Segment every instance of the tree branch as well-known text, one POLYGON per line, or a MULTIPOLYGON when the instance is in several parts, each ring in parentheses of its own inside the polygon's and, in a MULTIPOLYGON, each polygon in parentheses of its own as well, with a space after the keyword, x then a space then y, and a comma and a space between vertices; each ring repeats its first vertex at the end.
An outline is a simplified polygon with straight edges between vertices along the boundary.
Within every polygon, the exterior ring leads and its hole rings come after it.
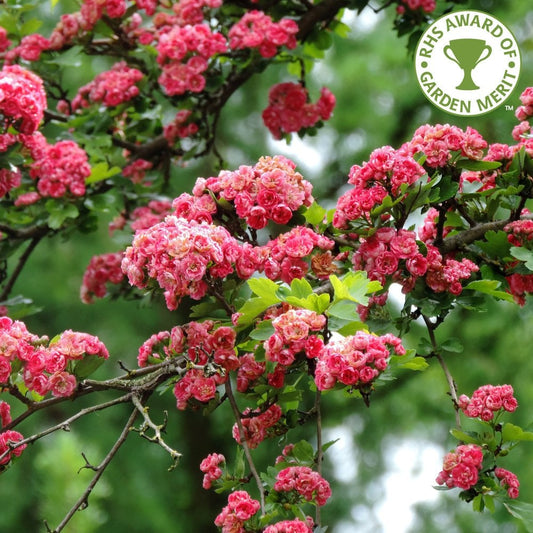
POLYGON ((64 529, 77 510, 85 509, 88 505, 88 498, 109 464, 127 438, 138 414, 137 408, 134 408, 121 433, 115 443, 101 463, 96 467, 94 469, 96 473, 84 492, 68 512, 60 523, 51 533, 58 533, 64 529))
POLYGON ((464 230, 459 233, 444 239, 439 247, 441 254, 444 255, 457 250, 481 238, 489 231, 498 231, 503 229, 509 222, 509 220, 500 220, 479 224, 469 229, 464 230))
POLYGON ((34 237, 20 257, 18 262, 15 268, 10 277, 7 281, 0 295, 0 301, 5 301, 8 297, 18 277, 21 273, 27 261, 34 250, 45 234, 34 237))

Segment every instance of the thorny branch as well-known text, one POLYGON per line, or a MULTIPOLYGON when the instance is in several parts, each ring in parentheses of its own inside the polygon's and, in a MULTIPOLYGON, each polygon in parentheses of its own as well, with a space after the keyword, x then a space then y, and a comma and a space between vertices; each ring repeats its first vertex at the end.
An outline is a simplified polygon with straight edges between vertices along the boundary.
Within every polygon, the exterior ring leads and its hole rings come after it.
POLYGON ((167 421, 165 411, 165 420, 163 424, 159 425, 155 424, 151 419, 148 413, 149 408, 142 403, 138 395, 133 394, 131 400, 139 412, 143 416, 144 421, 140 428, 137 430, 142 437, 149 441, 157 444, 163 448, 171 457, 173 461, 171 466, 169 467, 169 471, 176 468, 182 455, 181 453, 168 446, 162 437, 161 432, 165 430, 167 421), (150 436, 146 433, 149 428, 153 431, 153 436, 150 436))

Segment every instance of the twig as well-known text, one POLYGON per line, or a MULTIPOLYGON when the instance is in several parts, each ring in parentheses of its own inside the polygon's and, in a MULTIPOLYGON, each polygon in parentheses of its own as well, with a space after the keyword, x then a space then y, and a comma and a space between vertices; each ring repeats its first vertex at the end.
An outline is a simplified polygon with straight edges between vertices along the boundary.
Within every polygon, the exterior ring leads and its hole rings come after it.
POLYGON ((444 359, 439 351, 434 332, 435 327, 431 322, 428 317, 422 314, 422 317, 426 325, 433 350, 432 356, 434 356, 438 361, 445 375, 448 385, 450 394, 453 404, 455 413, 456 427, 461 430, 461 422, 458 407, 458 403, 457 390, 455 382, 444 359))
POLYGON ((0 294, 0 301, 3 301, 7 299, 18 277, 22 271, 25 265, 31 254, 45 234, 41 234, 34 237, 20 257, 18 262, 11 276, 6 283, 3 290, 0 294))
POLYGON ((14 449, 26 444, 32 443, 56 431, 60 430, 69 431, 72 423, 78 419, 88 414, 111 407, 118 404, 127 402, 132 399, 132 393, 130 393, 110 401, 80 410, 79 412, 67 419, 36 434, 16 442, 9 446, 9 449, 0 455, 0 461, 14 449))
POLYGON ((252 474, 256 482, 260 495, 260 499, 262 515, 265 515, 265 494, 263 485, 252 458, 241 419, 241 414, 232 391, 230 379, 228 379, 225 384, 225 391, 233 411, 239 433, 240 442, 243 447, 246 458, 252 474))
POLYGON ((51 533, 58 533, 64 529, 77 510, 81 510, 87 507, 90 494, 98 482, 107 467, 127 438, 138 414, 137 407, 132 412, 120 435, 111 449, 103 460, 95 469, 96 473, 87 487, 84 492, 68 512, 60 523, 51 533))
POLYGON ((165 429, 167 421, 160 425, 156 425, 151 419, 148 413, 148 407, 143 405, 137 394, 133 394, 131 400, 139 412, 144 417, 144 422, 139 430, 138 430, 141 436, 151 442, 155 442, 165 450, 172 457, 173 463, 169 469, 169 471, 177 467, 182 454, 167 445, 161 435, 161 431, 165 429), (147 428, 150 428, 154 433, 154 435, 150 437, 146 433, 147 428))

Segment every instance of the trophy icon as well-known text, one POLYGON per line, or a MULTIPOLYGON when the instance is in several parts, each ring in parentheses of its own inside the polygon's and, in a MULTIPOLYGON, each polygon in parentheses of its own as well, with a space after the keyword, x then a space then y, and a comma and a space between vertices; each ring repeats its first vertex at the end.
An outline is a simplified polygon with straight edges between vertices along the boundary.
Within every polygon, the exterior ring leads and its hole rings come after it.
POLYGON ((491 47, 485 43, 485 41, 481 39, 464 38, 451 40, 449 44, 444 47, 443 52, 446 57, 457 64, 464 72, 463 80, 455 89, 466 90, 475 90, 480 88, 474 82, 471 75, 475 67, 482 61, 486 59, 491 55, 492 51, 491 47))

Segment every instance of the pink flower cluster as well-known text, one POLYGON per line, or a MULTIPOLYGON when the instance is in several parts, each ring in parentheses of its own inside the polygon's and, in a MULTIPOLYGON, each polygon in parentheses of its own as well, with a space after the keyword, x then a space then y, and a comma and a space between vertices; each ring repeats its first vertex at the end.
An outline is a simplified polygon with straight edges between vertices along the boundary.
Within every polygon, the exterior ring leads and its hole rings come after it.
POLYGON ((137 184, 142 183, 146 175, 146 171, 152 168, 153 164, 149 161, 142 159, 136 159, 131 163, 125 166, 122 171, 122 175, 130 179, 132 183, 137 184))
POLYGON ((8 39, 7 34, 8 36, 6 29, 1 26, 0 27, 0 53, 2 53, 6 51, 9 47, 11 45, 11 41, 8 39))
POLYGON ((425 170, 414 159, 410 151, 403 147, 399 150, 395 150, 391 147, 387 146, 373 151, 370 156, 369 161, 364 163, 363 166, 355 165, 351 168, 348 182, 355 187, 343 194, 337 202, 336 210, 333 220, 333 226, 342 229, 348 228, 348 222, 362 218, 370 221, 370 213, 373 208, 380 204, 387 195, 395 197, 401 196, 401 186, 413 184, 425 175, 425 170))
MULTIPOLYGON (((458 296, 462 291, 461 280, 470 278, 471 274, 479 269, 476 264, 465 258, 460 261, 449 257, 444 259, 436 247, 428 243, 425 244, 426 255, 422 254, 419 249, 414 232, 406 230, 398 230, 388 227, 384 227, 377 230, 373 235, 366 239, 362 239, 361 245, 353 257, 354 268, 358 270, 366 270, 370 279, 380 281, 381 285, 386 285, 388 277, 403 286, 403 292, 411 292, 416 282, 417 278, 425 276, 426 283, 435 292, 449 292, 458 296)), ((433 232, 426 227, 424 234, 433 237, 433 232)))
POLYGON ((518 405, 516 398, 513 395, 514 393, 512 385, 492 386, 494 385, 485 385, 475 390, 471 398, 465 395, 461 395, 458 400, 458 405, 465 415, 472 418, 480 418, 485 421, 489 421, 494 418, 494 414, 502 409, 509 412, 514 412, 518 405))
POLYGON ((222 0, 181 0, 172 6, 172 8, 177 18, 177 23, 181 26, 198 24, 202 22, 205 16, 204 11, 206 9, 214 9, 220 7, 222 4, 222 0))
POLYGON ((108 355, 106 347, 98 338, 88 334, 66 330, 55 340, 46 345, 48 339, 39 337, 29 332, 23 322, 13 321, 7 317, 1 317, 0 322, 0 383, 8 383, 13 377, 13 373, 20 372, 26 387, 44 397, 49 391, 55 396, 70 396, 74 391, 77 384, 75 375, 70 372, 76 368, 74 362, 82 359, 86 356, 95 356, 107 359, 108 355))
POLYGON ((245 393, 257 380, 260 377, 265 373, 266 363, 257 361, 253 353, 246 353, 239 357, 239 367, 237 377, 237 390, 242 393, 245 393))
POLYGON ((423 153, 426 157, 425 164, 433 168, 446 166, 451 158, 453 152, 459 151, 463 157, 475 160, 479 160, 483 158, 483 150, 487 148, 487 143, 475 129, 468 127, 464 131, 459 127, 447 124, 443 125, 438 124, 436 125, 424 125, 418 128, 415 132, 412 140, 405 144, 403 148, 414 154, 418 152, 423 153))
POLYGON ((525 298, 527 294, 533 293, 533 274, 525 274, 513 273, 506 277, 506 280, 508 284, 510 294, 512 294, 515 300, 520 306, 524 306, 526 302, 525 298))
POLYGON ((72 102, 72 108, 75 112, 78 109, 87 107, 92 103, 101 103, 107 107, 115 107, 122 103, 129 101, 139 95, 139 89, 136 84, 143 78, 142 72, 137 69, 129 67, 123 60, 114 65, 110 70, 100 73, 89 83, 79 89, 77 94, 72 102))
POLYGON ((176 26, 160 33, 157 48, 158 53, 157 61, 162 67, 162 73, 159 78, 159 83, 169 96, 179 95, 189 91, 196 93, 200 92, 204 89, 206 81, 202 74, 208 69, 208 59, 216 54, 225 52, 227 48, 226 40, 221 33, 213 33, 207 24, 197 24, 180 27, 176 26))
POLYGON ((295 360, 296 354, 303 351, 309 352, 308 356, 313 356, 317 350, 312 351, 316 344, 323 346, 321 339, 313 335, 310 336, 311 332, 317 332, 323 329, 326 323, 326 319, 324 315, 320 315, 313 311, 305 309, 290 309, 272 320, 272 324, 275 331, 264 343, 266 359, 270 361, 276 362, 284 366, 290 366, 295 360))
POLYGON ((378 336, 359 330, 354 336, 343 337, 339 335, 331 339, 324 347, 319 354, 315 372, 315 382, 319 390, 327 390, 333 388, 337 382, 353 387, 361 387, 371 382, 382 372, 387 368, 391 352, 400 355, 406 354, 400 339, 390 334, 378 336))
POLYGON ((515 112, 515 115, 519 121, 525 121, 529 118, 533 116, 533 87, 528 87, 521 93, 520 100, 522 105, 518 107, 515 112))
POLYGON ((322 235, 318 234, 311 229, 303 226, 297 226, 289 231, 280 235, 275 239, 267 243, 264 248, 267 256, 263 266, 266 275, 269 279, 276 280, 280 279, 286 283, 290 284, 292 280, 296 278, 301 279, 306 275, 309 269, 309 262, 303 259, 310 256, 316 249, 325 250, 331 250, 334 246, 334 241, 322 235))
POLYGON ((508 234, 507 237, 508 241, 514 246, 520 247, 525 245, 533 239, 533 220, 519 220, 512 222, 505 226, 504 231, 508 234))
POLYGON ((320 474, 305 466, 291 466, 282 470, 277 474, 274 486, 274 490, 280 492, 290 492, 294 491, 304 498, 307 502, 315 502, 317 506, 324 506, 331 495, 331 489, 329 484, 320 474))
POLYGON ((147 205, 135 208, 130 216, 131 224, 130 223, 131 229, 135 231, 147 229, 164 220, 165 217, 171 213, 172 203, 167 200, 151 200, 147 205))
POLYGON ((284 134, 300 131, 305 128, 311 128, 320 120, 328 120, 331 116, 336 102, 335 97, 328 88, 322 88, 319 100, 315 103, 309 103, 307 89, 300 84, 287 82, 274 85, 269 92, 269 104, 262 114, 263 121, 275 139, 282 139, 284 134))
POLYGON ((0 198, 4 197, 12 189, 18 187, 21 183, 21 174, 19 170, 13 170, 2 168, 0 171, 0 198))
POLYGON ((495 475, 500 481, 501 486, 507 489, 507 493, 509 498, 514 499, 518 498, 519 494, 519 488, 520 484, 517 476, 513 473, 503 468, 497 467, 494 471, 495 475))
POLYGON ((194 364, 175 385, 174 391, 177 401, 177 408, 181 410, 186 409, 192 399, 205 403, 215 397, 217 386, 225 382, 229 371, 238 369, 239 361, 236 355, 234 346, 236 336, 235 329, 224 326, 216 328, 216 324, 212 321, 206 321, 201 323, 193 321, 184 326, 176 326, 170 331, 164 331, 154 334, 139 348, 138 363, 140 367, 158 363, 181 354, 194 364), (223 371, 207 375, 203 371, 203 366, 209 363, 219 366, 223 371))
POLYGON ((0 72, 0 114, 1 118, 0 127, 5 130, 11 126, 24 134, 31 134, 36 131, 43 117, 47 102, 42 80, 35 74, 17 65, 4 66, 0 72))
MULTIPOLYGON (((293 213, 303 205, 308 207, 313 203, 312 186, 300 173, 295 171, 295 163, 283 156, 276 156, 272 157, 264 156, 253 166, 241 166, 237 171, 223 171, 216 177, 198 179, 193 190, 195 204, 202 197, 212 192, 216 198, 220 198, 233 203, 237 216, 245 220, 252 229, 263 229, 270 219, 278 224, 287 224, 292 217, 293 213)), ((211 216, 211 211, 206 214, 211 216)))
POLYGON ((23 435, 16 431, 12 430, 1 430, 6 426, 11 423, 12 420, 10 410, 10 405, 4 401, 0 401, 0 466, 8 464, 13 458, 13 456, 17 457, 21 455, 27 445, 25 444, 15 447, 14 446, 23 439, 23 435))
POLYGON ((245 279, 249 277, 238 268, 242 247, 224 227, 190 221, 173 216, 167 216, 163 221, 145 230, 137 230, 132 245, 125 250, 122 268, 131 284, 143 289, 147 287, 150 279, 156 280, 159 286, 163 290, 168 309, 175 310, 184 295, 196 300, 201 299, 208 290, 208 278, 223 278, 236 271, 239 276, 245 279))
POLYGON ((88 304, 94 303, 94 298, 103 298, 107 293, 106 283, 119 284, 124 278, 124 273, 122 272, 121 265, 123 254, 122 252, 117 252, 98 255, 92 257, 85 271, 80 292, 81 301, 88 304))
POLYGON ((271 17, 261 11, 255 10, 247 12, 229 31, 228 35, 230 48, 234 50, 250 48, 257 48, 262 56, 266 58, 274 57, 277 53, 279 47, 285 46, 289 49, 293 49, 297 46, 296 35, 298 32, 298 27, 295 21, 287 18, 283 18, 278 22, 273 22, 271 17))
POLYGON ((85 192, 85 180, 91 173, 86 152, 73 141, 64 140, 52 145, 46 145, 41 156, 35 159, 30 169, 30 176, 34 179, 38 179, 37 188, 40 196, 58 198, 70 193, 75 196, 83 196, 85 192))
MULTIPOLYGON (((241 415, 241 422, 243 426, 246 441, 250 449, 256 448, 263 440, 269 436, 268 430, 274 426, 278 422, 282 415, 282 409, 276 404, 274 404, 264 411, 261 411, 259 407, 253 411, 248 407, 241 415)), ((234 423, 232 434, 237 443, 241 444, 241 440, 238 425, 234 423)))
POLYGON ((228 504, 215 519, 215 525, 221 528, 223 533, 245 533, 244 523, 259 511, 260 507, 260 503, 256 500, 252 499, 246 491, 235 491, 228 496, 228 504))
POLYGON ((203 482, 203 488, 207 489, 211 488, 213 482, 220 478, 223 472, 219 465, 225 462, 225 458, 223 454, 214 453, 209 455, 203 459, 200 465, 200 470, 204 473, 203 482))
POLYGON ((297 518, 293 520, 285 520, 268 526, 264 529, 263 533, 312 533, 313 529, 314 523, 312 519, 308 522, 304 522, 297 518))
POLYGON ((172 146, 177 138, 185 138, 194 135, 199 130, 198 126, 195 122, 191 122, 190 118, 193 113, 189 110, 179 110, 177 113, 173 121, 164 127, 163 133, 169 145, 172 146))
POLYGON ((455 451, 448 453, 444 458, 442 471, 438 475, 435 482, 440 485, 445 485, 450 488, 456 487, 467 490, 476 484, 478 480, 479 472, 482 466, 483 458, 483 453, 480 446, 474 444, 458 445, 455 451))
POLYGON ((397 8, 397 12, 401 14, 405 12, 405 6, 412 11, 421 10, 425 13, 431 13, 435 10, 436 6, 436 0, 400 0, 403 4, 399 4, 397 8))

